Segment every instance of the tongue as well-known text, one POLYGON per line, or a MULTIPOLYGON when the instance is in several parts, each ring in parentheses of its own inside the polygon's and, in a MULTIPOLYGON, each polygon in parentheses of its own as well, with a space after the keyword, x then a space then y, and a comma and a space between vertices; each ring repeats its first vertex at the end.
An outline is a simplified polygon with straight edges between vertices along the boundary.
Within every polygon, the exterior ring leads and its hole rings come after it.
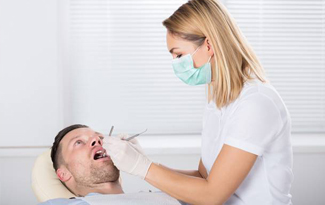
POLYGON ((94 159, 95 160, 102 158, 103 157, 99 154, 95 154, 94 159))

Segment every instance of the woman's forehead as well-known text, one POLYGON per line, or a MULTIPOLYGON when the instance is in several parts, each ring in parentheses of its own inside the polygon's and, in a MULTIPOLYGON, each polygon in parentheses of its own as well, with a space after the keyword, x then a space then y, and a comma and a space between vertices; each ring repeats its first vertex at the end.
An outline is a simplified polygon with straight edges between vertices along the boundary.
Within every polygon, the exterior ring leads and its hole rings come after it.
POLYGON ((195 45, 191 42, 174 35, 169 32, 167 32, 167 43, 168 51, 171 51, 174 47, 174 50, 181 49, 191 49, 195 48, 195 45))

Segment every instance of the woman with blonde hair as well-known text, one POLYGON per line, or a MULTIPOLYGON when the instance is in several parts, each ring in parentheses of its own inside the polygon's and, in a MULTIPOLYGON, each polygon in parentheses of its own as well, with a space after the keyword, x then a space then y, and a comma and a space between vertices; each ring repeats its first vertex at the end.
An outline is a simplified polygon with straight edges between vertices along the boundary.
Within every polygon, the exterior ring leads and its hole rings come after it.
POLYGON ((107 140, 110 157, 120 170, 139 176, 154 186, 175 198, 190 204, 223 204, 246 205, 292 204, 290 190, 293 178, 292 167, 292 150, 290 138, 291 130, 291 123, 290 116, 284 103, 279 94, 267 80, 262 66, 257 57, 225 7, 219 2, 215 0, 190 0, 173 13, 163 24, 167 29, 167 41, 168 49, 173 57, 172 64, 176 76, 185 83, 191 85, 207 84, 208 88, 208 103, 204 113, 202 136, 202 151, 198 169, 193 171, 175 170, 153 162, 145 156, 135 141, 129 142, 122 139, 111 138, 107 140))

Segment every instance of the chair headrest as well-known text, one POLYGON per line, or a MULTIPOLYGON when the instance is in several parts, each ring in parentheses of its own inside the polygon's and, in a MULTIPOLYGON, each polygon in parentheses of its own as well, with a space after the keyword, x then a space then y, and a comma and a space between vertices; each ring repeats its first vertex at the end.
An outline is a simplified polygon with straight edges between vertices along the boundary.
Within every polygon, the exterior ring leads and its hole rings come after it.
POLYGON ((51 149, 49 149, 37 157, 32 172, 32 188, 39 202, 43 202, 51 199, 58 198, 66 198, 75 197, 75 195, 68 190, 61 182, 57 176, 53 167, 53 164, 50 157, 51 149))

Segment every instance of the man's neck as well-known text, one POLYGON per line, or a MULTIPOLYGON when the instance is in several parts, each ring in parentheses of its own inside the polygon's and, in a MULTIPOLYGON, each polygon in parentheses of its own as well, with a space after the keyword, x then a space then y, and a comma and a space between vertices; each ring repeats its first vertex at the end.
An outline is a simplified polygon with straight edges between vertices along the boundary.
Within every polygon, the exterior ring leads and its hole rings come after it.
POLYGON ((116 182, 109 182, 100 184, 96 184, 88 187, 78 186, 75 189, 77 195, 81 196, 85 196, 90 193, 110 194, 122 194, 124 193, 121 185, 118 179, 116 182))

